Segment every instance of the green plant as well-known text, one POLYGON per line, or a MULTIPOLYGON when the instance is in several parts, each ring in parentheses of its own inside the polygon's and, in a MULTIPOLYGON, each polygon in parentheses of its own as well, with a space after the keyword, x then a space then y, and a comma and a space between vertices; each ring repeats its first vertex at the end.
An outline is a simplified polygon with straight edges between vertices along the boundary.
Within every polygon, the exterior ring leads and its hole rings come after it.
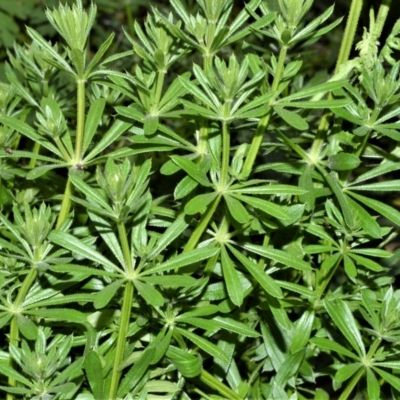
POLYGON ((342 25, 342 19, 333 19, 333 5, 315 18, 312 0, 250 1, 237 13, 232 0, 199 0, 194 4, 171 0, 172 13, 153 8, 144 25, 130 20, 126 37, 133 49, 116 54, 112 32, 94 53, 88 49, 90 32, 96 24, 96 3, 85 10, 80 0, 73 4, 46 11, 47 18, 64 42, 51 44, 33 28, 26 28, 32 43, 14 46, 5 69, 8 82, 0 83, 0 288, 0 327, 4 340, 0 355, 0 389, 9 400, 24 399, 291 399, 363 399, 398 398, 400 394, 399 330, 400 296, 389 249, 397 238, 400 212, 386 199, 400 187, 393 174, 400 169, 398 106, 400 84, 399 65, 394 56, 399 48, 400 21, 395 24, 386 40, 380 37, 392 2, 383 0, 377 15, 370 10, 370 25, 358 43, 354 43, 363 1, 352 0, 334 72, 319 69, 309 51, 322 37, 329 41, 342 25), (307 74, 307 64, 318 71, 315 77, 307 74))

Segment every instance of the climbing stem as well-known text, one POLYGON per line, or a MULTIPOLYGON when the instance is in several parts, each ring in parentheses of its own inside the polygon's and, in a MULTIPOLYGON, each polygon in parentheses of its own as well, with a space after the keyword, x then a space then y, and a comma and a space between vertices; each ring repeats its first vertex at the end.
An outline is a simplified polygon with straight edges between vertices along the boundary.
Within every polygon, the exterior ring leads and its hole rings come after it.
POLYGON ((109 391, 108 399, 117 399, 117 393, 121 372, 119 368, 123 360, 125 347, 126 343, 126 338, 128 330, 132 305, 133 301, 133 295, 134 289, 132 281, 127 281, 125 286, 124 293, 123 302, 121 311, 120 324, 118 335, 116 350, 111 376, 111 381, 109 391))

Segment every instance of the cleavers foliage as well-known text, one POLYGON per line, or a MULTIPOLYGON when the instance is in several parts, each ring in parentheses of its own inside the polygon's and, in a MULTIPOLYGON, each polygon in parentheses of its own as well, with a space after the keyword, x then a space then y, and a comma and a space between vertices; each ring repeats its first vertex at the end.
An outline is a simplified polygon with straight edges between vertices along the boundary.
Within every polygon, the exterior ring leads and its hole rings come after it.
POLYGON ((363 0, 351 0, 348 18, 335 20, 333 4, 319 13, 311 0, 250 0, 238 6, 233 0, 171 0, 167 9, 153 7, 145 22, 127 16, 128 28, 124 34, 131 50, 117 52, 119 40, 112 32, 95 51, 89 46, 92 30, 98 26, 96 1, 84 8, 81 0, 43 11, 60 40, 51 43, 33 28, 27 28, 30 43, 14 45, 5 67, 6 81, 0 84, 0 327, 3 338, 0 355, 0 396, 12 400, 83 400, 230 399, 304 400, 400 398, 400 292, 398 286, 398 252, 393 252, 400 224, 397 194, 400 182, 395 176, 400 167, 400 63, 396 58, 400 45, 400 19, 381 37, 392 1, 383 0, 377 10, 370 9, 370 23, 358 44, 355 39, 363 0), (316 53, 343 32, 335 66, 319 66, 316 53))

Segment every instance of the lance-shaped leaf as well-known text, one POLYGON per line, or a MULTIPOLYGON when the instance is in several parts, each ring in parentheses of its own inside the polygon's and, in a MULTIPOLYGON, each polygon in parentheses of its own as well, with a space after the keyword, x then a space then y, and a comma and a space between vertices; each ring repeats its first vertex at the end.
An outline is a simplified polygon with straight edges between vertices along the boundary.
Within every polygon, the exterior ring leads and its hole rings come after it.
POLYGON ((307 121, 298 114, 280 107, 274 107, 274 111, 289 125, 293 127, 298 130, 307 130, 309 126, 308 125, 307 121))
POLYGON ((324 302, 325 308, 335 324, 339 329, 343 335, 351 345, 356 352, 363 358, 366 354, 364 344, 359 330, 357 326, 356 321, 349 308, 343 300, 339 299, 333 300, 325 300, 324 302))
POLYGON ((192 354, 185 350, 183 350, 174 346, 169 346, 166 355, 176 367, 183 376, 187 378, 192 378, 197 376, 201 373, 202 366, 200 358, 192 354))
POLYGON ((231 194, 232 196, 241 201, 248 204, 253 207, 258 209, 278 219, 286 219, 291 218, 287 211, 283 207, 266 200, 254 197, 246 196, 245 195, 231 194))
POLYGON ((58 245, 78 254, 92 261, 101 265, 106 266, 115 271, 120 273, 124 272, 118 267, 97 251, 91 247, 87 245, 80 240, 70 234, 64 232, 58 231, 52 231, 49 236, 49 240, 58 245))
POLYGON ((227 291, 230 299, 236 306, 240 307, 243 301, 243 288, 240 279, 239 275, 232 260, 230 258, 224 246, 221 246, 221 256, 222 270, 227 291))
POLYGON ((41 318, 45 319, 49 319, 57 321, 64 321, 74 323, 83 323, 87 322, 87 316, 83 313, 79 311, 72 309, 65 308, 59 309, 48 309, 30 310, 25 312, 26 314, 35 316, 41 318))
POLYGON ((273 297, 282 298, 283 296, 280 286, 271 276, 266 273, 257 265, 246 257, 232 246, 228 245, 229 249, 242 264, 246 269, 261 286, 263 289, 273 297))
POLYGON ((212 185, 207 178, 205 172, 201 168, 201 167, 190 160, 181 156, 173 155, 171 157, 172 161, 182 169, 193 179, 203 186, 211 187, 212 185))
POLYGON ((99 98, 94 101, 91 105, 85 122, 84 134, 83 147, 82 152, 85 153, 87 149, 92 142, 95 134, 103 116, 104 109, 107 101, 103 98, 99 98))
POLYGON ((291 353, 293 354, 300 350, 305 348, 309 340, 314 321, 315 316, 315 312, 310 310, 306 310, 301 317, 297 322, 293 331, 291 345, 291 353))
POLYGON ((350 153, 340 152, 340 153, 333 155, 328 158, 328 167, 333 170, 338 171, 345 171, 352 170, 356 168, 360 165, 361 162, 359 158, 355 155, 350 153))
POLYGON ((202 248, 198 248, 181 254, 177 256, 173 257, 157 266, 144 271, 139 274, 140 277, 143 276, 154 274, 180 268, 188 265, 195 264, 205 259, 209 258, 213 256, 219 252, 219 248, 207 247, 202 248))
POLYGON ((251 337, 259 337, 260 335, 259 333, 252 328, 249 327, 249 326, 234 319, 226 317, 217 316, 213 318, 213 321, 218 323, 221 328, 238 334, 241 335, 251 337))
POLYGON ((242 203, 233 197, 228 195, 229 194, 224 194, 224 198, 225 204, 226 204, 232 218, 234 219, 241 224, 244 224, 249 221, 250 217, 246 209, 242 204, 242 203))
POLYGON ((272 247, 265 247, 257 245, 245 244, 243 247, 247 250, 253 252, 269 259, 283 264, 301 271, 311 271, 311 267, 310 264, 304 261, 298 257, 294 255, 285 252, 281 250, 270 248, 272 247))
POLYGON ((94 300, 94 307, 97 309, 103 308, 109 304, 109 303, 115 295, 119 288, 123 285, 124 281, 124 279, 120 279, 113 282, 105 287, 96 294, 94 300))
POLYGON ((210 192, 212 193, 207 193, 201 194, 191 199, 185 206, 185 213, 189 215, 193 215, 197 213, 202 213, 211 202, 218 196, 218 192, 210 192))
POLYGON ((142 282, 138 280, 134 280, 134 285, 138 292, 148 304, 153 306, 156 307, 162 306, 164 303, 164 299, 160 292, 151 285, 144 282, 142 282))
POLYGON ((87 378, 89 384, 94 397, 99 399, 103 398, 103 385, 104 383, 102 370, 103 368, 99 354, 95 351, 91 350, 86 354, 85 359, 84 366, 87 378))
POLYGON ((181 328, 175 327, 176 331, 180 333, 180 334, 188 339, 197 346, 204 351, 219 360, 223 362, 229 362, 229 359, 225 352, 222 351, 219 347, 212 343, 208 340, 201 337, 194 333, 187 330, 181 328))

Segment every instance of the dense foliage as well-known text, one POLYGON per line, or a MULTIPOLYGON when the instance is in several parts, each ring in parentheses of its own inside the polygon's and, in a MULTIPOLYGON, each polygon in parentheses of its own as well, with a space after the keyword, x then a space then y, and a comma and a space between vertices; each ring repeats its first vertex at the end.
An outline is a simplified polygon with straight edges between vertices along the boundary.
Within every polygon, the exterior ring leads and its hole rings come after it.
POLYGON ((47 41, 37 29, 26 27, 29 44, 15 44, 8 54, 4 82, 0 83, 0 327, 3 338, 0 354, 0 391, 7 400, 193 399, 242 399, 303 400, 400 398, 400 292, 397 288, 399 253, 395 250, 400 222, 396 192, 400 190, 400 180, 394 178, 400 167, 400 64, 396 59, 400 45, 400 21, 385 27, 392 1, 384 0, 377 11, 371 10, 360 41, 355 39, 363 1, 352 0, 347 18, 333 18, 334 6, 316 9, 312 0, 250 0, 240 8, 233 0, 170 0, 171 12, 153 6, 144 22, 127 18, 128 27, 122 38, 112 33, 107 36, 96 18, 97 2, 84 7, 81 0, 45 10, 46 25, 55 31, 59 40, 47 41), (95 30, 104 38, 94 53, 88 43, 95 30))

